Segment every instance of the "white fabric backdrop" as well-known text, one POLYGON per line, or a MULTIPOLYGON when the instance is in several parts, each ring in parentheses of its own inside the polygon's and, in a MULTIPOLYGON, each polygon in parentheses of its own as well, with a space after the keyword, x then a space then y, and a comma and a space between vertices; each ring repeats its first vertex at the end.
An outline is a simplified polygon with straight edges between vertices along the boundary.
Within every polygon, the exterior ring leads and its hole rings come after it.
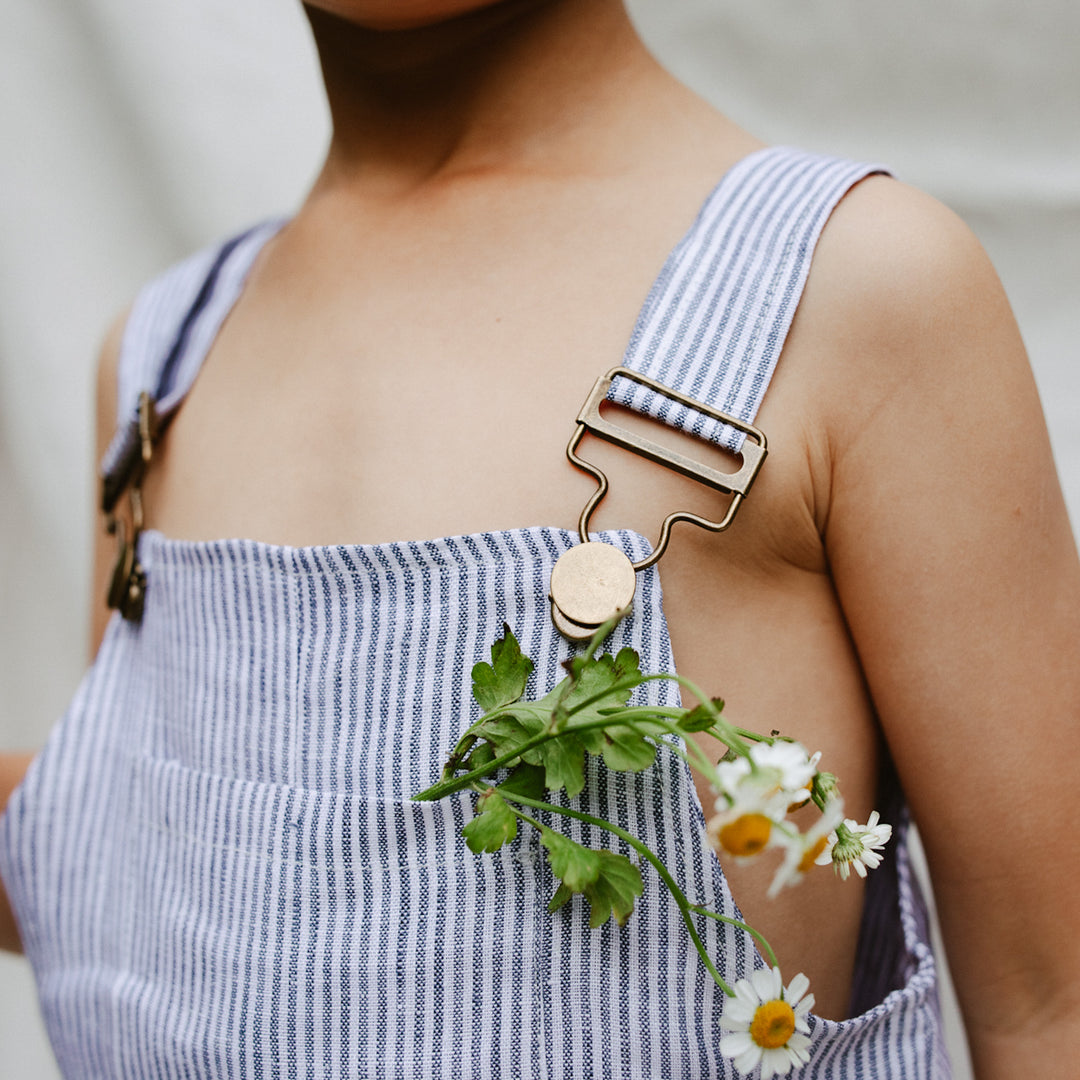
MULTIPOLYGON (((65 706, 85 665, 88 562, 93 514, 91 431, 93 358, 105 326, 147 276, 192 249, 264 215, 292 208, 314 174, 328 129, 314 59, 296 0, 139 0, 41 0, 33 4, 0 0, 5 35, 0 43, 0 600, 0 746, 38 746, 65 706)), ((895 5, 869 0, 633 0, 632 11, 660 57, 693 86, 763 138, 889 163, 900 177, 934 193, 963 215, 989 248, 1010 293, 1032 356, 1074 522, 1080 523, 1080 372, 1074 352, 1080 335, 1080 7, 1069 0, 913 0, 895 5)), ((0 966, 0 1034, 6 1078, 45 1080, 56 1073, 36 1019, 33 989, 21 959, 5 958, 0 966)))

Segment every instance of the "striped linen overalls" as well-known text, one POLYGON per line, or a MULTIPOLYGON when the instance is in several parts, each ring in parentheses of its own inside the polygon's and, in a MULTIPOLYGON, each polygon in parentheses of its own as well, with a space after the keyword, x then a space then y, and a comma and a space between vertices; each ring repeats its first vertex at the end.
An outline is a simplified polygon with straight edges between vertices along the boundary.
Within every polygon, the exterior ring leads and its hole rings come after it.
MULTIPOLYGON (((690 945, 676 906, 652 873, 628 926, 590 929, 578 900, 552 916, 545 909, 554 886, 535 832, 527 831, 495 855, 475 856, 459 837, 472 797, 417 804, 409 796, 433 782, 449 748, 476 713, 467 675, 508 622, 536 665, 529 688, 553 686, 572 647, 553 630, 546 593, 552 564, 578 537, 565 529, 536 527, 413 542, 295 548, 239 539, 191 543, 144 531, 138 547, 148 583, 142 622, 114 618, 73 702, 11 800, 0 828, 0 867, 38 983, 41 1006, 61 1071, 68 1078, 522 1078, 715 1078, 735 1075, 718 1051, 722 997, 690 945)), ((767 386, 804 285, 817 236, 838 199, 872 167, 772 147, 745 158, 723 178, 666 262, 640 314, 623 363, 749 422, 767 386)), ((798 1077, 938 1079, 948 1076, 925 907, 911 873, 903 804, 890 782, 878 804, 898 829, 884 866, 870 877, 859 953, 855 1019, 812 1022, 813 1058, 798 1077)), ((140 293, 126 328, 119 367, 119 430, 105 466, 124 452, 139 391, 155 389, 160 412, 179 406, 262 245, 279 226, 269 223, 172 268, 140 293)), ((664 752, 646 773, 615 775, 593 764, 582 808, 640 834, 675 872, 690 899, 733 917, 738 913, 719 864, 703 839, 703 817, 690 776, 680 760, 664 752)), ((673 669, 656 567, 639 574, 634 610, 608 645, 638 649, 644 670, 673 669)), ((611 398, 727 446, 738 446, 737 434, 634 383, 616 381, 611 398)), ((703 918, 700 933, 729 983, 763 963, 744 932, 703 918)), ((597 534, 637 561, 650 551, 645 538, 623 530, 597 534)), ((640 702, 677 704, 674 684, 653 682, 635 691, 640 702)), ((611 843, 573 821, 569 833, 584 842, 611 843)))

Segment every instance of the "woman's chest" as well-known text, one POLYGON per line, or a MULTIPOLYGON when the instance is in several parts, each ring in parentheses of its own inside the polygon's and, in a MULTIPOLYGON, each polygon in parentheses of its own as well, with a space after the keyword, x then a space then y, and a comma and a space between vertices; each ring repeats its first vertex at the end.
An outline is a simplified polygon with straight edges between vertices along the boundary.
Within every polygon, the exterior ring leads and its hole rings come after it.
MULTIPOLYGON (((243 536, 289 545, 370 544, 467 535, 539 525, 573 530, 596 483, 570 465, 564 452, 581 404, 597 376, 620 362, 646 274, 610 274, 608 287, 587 288, 603 259, 549 288, 529 274, 470 293, 460 285, 454 306, 441 277, 408 318, 393 287, 361 297, 346 313, 333 305, 285 313, 278 333, 269 307, 253 304, 234 312, 161 446, 146 485, 147 522, 170 537, 189 539, 243 536)), ((758 480, 727 531, 717 535, 680 523, 659 566, 677 666, 723 697, 754 727, 788 731, 810 742, 841 742, 848 730, 866 731, 869 712, 853 652, 829 579, 816 517, 818 497, 807 360, 813 347, 796 336, 758 417, 771 446, 758 480), (828 672, 829 692, 820 694, 821 672, 828 672)), ((593 529, 630 529, 654 541, 666 514, 684 509, 715 520, 723 516, 729 497, 589 436, 578 451, 605 471, 612 487, 590 522, 593 529)), ((736 459, 699 440, 612 406, 616 419, 685 454, 727 470, 736 459)))
MULTIPOLYGON (((627 206, 586 199, 543 214, 496 206, 452 208, 474 216, 448 222, 446 205, 428 225, 413 218, 327 229, 315 214, 286 229, 264 252, 161 446, 146 483, 147 521, 168 536, 187 539, 245 536, 288 545, 369 544, 458 536, 541 525, 574 530, 595 481, 573 468, 564 454, 579 409, 597 377, 622 361, 629 342, 691 312, 697 302, 680 293, 646 308, 673 264, 656 276, 683 208, 639 214, 627 231, 627 206)), ((676 664, 745 715, 750 726, 781 728, 818 745, 861 733, 860 766, 872 720, 856 662, 829 578, 821 535, 828 469, 817 357, 836 345, 797 318, 757 420, 769 438, 770 456, 729 530, 716 536, 681 523, 659 567, 676 664), (820 695, 821 672, 828 672, 828 693, 820 695)), ((579 453, 605 470, 612 484, 590 527, 632 530, 655 541, 665 515, 683 509, 717 520, 729 498, 593 437, 584 439, 579 453)), ((723 469, 736 461, 703 441, 621 410, 619 422, 648 426, 650 438, 723 469)), ((728 340, 744 304, 709 342, 675 344, 688 354, 728 340)))

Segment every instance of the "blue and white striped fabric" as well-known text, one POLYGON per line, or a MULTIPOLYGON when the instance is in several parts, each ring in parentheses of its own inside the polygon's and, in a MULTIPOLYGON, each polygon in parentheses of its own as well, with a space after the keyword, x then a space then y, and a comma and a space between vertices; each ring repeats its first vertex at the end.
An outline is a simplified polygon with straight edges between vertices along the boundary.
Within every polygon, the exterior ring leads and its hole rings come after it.
POLYGON ((155 402, 156 416, 169 419, 184 400, 221 325, 241 293, 249 269, 264 245, 282 226, 285 220, 265 222, 216 248, 201 251, 181 262, 143 289, 138 300, 138 318, 127 319, 121 349, 123 361, 118 367, 118 426, 101 463, 101 473, 111 472, 137 440, 137 412, 140 393, 148 390, 155 402))
MULTIPOLYGON (((739 161, 702 207, 696 222, 669 256, 645 303, 622 364, 747 423, 753 421, 777 363, 808 274, 813 250, 831 211, 853 184, 881 168, 780 148, 766 148, 739 161)), ((738 451, 744 436, 734 429, 626 379, 615 378, 608 398, 710 441, 738 451)))
MULTIPOLYGON (((474 856, 459 838, 472 798, 413 804, 408 796, 430 783, 463 727, 476 716, 467 677, 507 621, 537 665, 529 689, 551 686, 571 648, 551 627, 545 588, 555 558, 578 540, 571 530, 530 528, 420 542, 292 548, 246 540, 180 541, 144 532, 139 551, 149 582, 142 624, 115 617, 72 705, 11 801, 0 827, 0 865, 38 981, 43 1012, 62 1072, 68 1078, 521 1078, 714 1078, 734 1075, 718 1052, 721 995, 693 952, 675 906, 653 874, 627 927, 590 930, 579 898, 553 916, 544 909, 554 887, 536 836, 527 831, 496 855, 474 856)), ((864 928, 861 984, 877 996, 866 1013, 843 1023, 813 1020, 814 1057, 799 1077, 939 1079, 947 1074, 923 904, 912 881, 901 816, 889 869, 881 869, 864 928)), ((692 900, 737 916, 721 867, 706 844, 694 786, 681 760, 662 753, 654 769, 613 777, 594 764, 582 807, 640 834, 672 868, 692 900)), ((220 265, 210 252, 151 285, 134 307, 122 357, 122 417, 159 373, 212 266, 219 268, 175 370, 181 398, 271 225, 232 248, 220 265)), ((618 626, 612 644, 637 648, 647 670, 673 668, 656 567, 640 574, 633 618, 618 626)), ((731 982, 762 963, 744 932, 703 919, 701 933, 724 976, 731 982)), ((790 150, 756 154, 765 205, 811 160, 790 150)), ((683 320, 682 300, 659 301, 657 289, 677 288, 673 271, 654 289, 635 340, 646 356, 652 318, 668 327, 683 320)), ((739 170, 724 179, 691 232, 706 230, 740 192, 739 170)), ((622 530, 600 535, 637 560, 649 552, 646 539, 622 530)), ((636 691, 640 701, 675 703, 673 684, 650 683, 636 691)), ((569 831, 588 843, 602 840, 575 822, 569 831)))

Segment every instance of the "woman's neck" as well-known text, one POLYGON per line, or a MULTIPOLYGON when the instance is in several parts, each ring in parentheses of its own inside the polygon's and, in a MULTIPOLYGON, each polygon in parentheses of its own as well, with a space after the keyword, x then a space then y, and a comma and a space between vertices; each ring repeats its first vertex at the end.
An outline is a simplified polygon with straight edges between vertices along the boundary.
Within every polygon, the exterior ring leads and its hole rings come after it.
POLYGON ((392 197, 436 180, 479 174, 568 174, 618 168, 631 159, 629 134, 677 107, 689 95, 653 59, 638 37, 620 0, 505 0, 467 15, 416 30, 374 31, 312 7, 308 11, 322 65, 334 128, 327 160, 315 191, 357 186, 392 197))

